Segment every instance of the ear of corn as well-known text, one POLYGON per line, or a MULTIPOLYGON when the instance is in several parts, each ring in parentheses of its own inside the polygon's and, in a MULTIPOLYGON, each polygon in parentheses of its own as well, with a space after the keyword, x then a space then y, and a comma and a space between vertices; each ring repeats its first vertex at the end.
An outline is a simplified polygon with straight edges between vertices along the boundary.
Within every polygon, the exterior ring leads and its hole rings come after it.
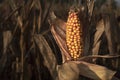
POLYGON ((77 12, 70 12, 68 18, 67 23, 66 27, 67 25, 66 30, 66 41, 69 52, 73 60, 75 60, 80 57, 81 57, 82 51, 83 53, 83 45, 82 40, 83 42, 82 35, 82 28, 80 24, 80 21, 78 17, 77 12))

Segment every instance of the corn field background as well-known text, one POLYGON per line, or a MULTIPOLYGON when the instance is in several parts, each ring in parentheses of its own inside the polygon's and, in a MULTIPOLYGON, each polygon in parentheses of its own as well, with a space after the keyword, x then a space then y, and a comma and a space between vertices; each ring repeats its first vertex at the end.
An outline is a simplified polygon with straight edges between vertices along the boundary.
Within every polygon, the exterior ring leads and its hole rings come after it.
POLYGON ((0 80, 120 80, 120 35, 119 37, 120 31, 120 0, 0 0, 0 80), (79 15, 80 21, 82 22, 83 30, 84 38, 83 36, 84 42, 84 47, 83 56, 76 61, 69 60, 69 61, 65 59, 65 56, 70 57, 66 44, 65 37, 66 39, 66 24, 70 7, 74 5, 80 10, 79 15))

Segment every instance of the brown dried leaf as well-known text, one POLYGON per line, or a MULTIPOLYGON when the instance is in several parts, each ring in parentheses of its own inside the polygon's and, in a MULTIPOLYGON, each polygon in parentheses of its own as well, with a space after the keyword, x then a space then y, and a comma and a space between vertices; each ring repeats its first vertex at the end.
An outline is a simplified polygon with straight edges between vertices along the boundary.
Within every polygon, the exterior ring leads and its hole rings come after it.
POLYGON ((35 35, 34 38, 35 42, 37 45, 42 56, 44 60, 44 65, 47 67, 51 74, 54 79, 55 80, 57 75, 56 68, 57 64, 56 59, 53 52, 52 51, 44 37, 41 35, 35 35))
POLYGON ((12 35, 11 31, 4 31, 3 34, 3 55, 1 56, 0 63, 0 75, 1 73, 2 72, 4 67, 6 66, 7 58, 6 52, 8 48, 8 46, 9 46, 12 39, 12 35))
POLYGON ((3 54, 7 52, 6 51, 8 47, 8 46, 10 43, 12 39, 12 35, 11 31, 4 31, 3 34, 3 47, 4 51, 3 49, 3 54))
POLYGON ((42 21, 40 22, 44 23, 47 17, 47 15, 48 15, 54 1, 48 2, 46 1, 48 0, 44 0, 42 4, 42 0, 41 3, 41 4, 45 5, 42 7, 46 8, 44 10, 44 12, 42 12, 42 21))
POLYGON ((94 6, 95 1, 93 0, 87 0, 88 13, 90 18, 89 17, 89 21, 91 17, 93 12, 94 6))
POLYGON ((62 65, 58 67, 58 71, 59 75, 58 74, 59 80, 79 80, 79 75, 82 75, 89 78, 96 80, 111 80, 114 75, 116 72, 117 71, 114 71, 110 70, 105 67, 98 65, 85 62, 81 61, 71 61, 67 62, 62 65))
POLYGON ((108 44, 109 53, 112 55, 116 54, 115 53, 115 49, 113 43, 111 34, 113 33, 111 31, 112 27, 110 23, 110 17, 106 15, 105 17, 104 15, 104 19, 105 29, 105 34, 107 38, 108 44))
POLYGON ((2 72, 3 72, 6 65, 7 59, 7 57, 4 53, 3 55, 0 59, 0 76, 2 72))
POLYGON ((104 24, 103 19, 101 19, 96 26, 96 31, 94 37, 94 41, 93 45, 92 52, 93 55, 97 55, 98 54, 101 41, 100 39, 104 31, 104 24))
POLYGON ((37 14, 37 25, 38 33, 40 31, 41 23, 42 13, 41 2, 38 0, 35 1, 35 6, 39 12, 39 14, 37 14))

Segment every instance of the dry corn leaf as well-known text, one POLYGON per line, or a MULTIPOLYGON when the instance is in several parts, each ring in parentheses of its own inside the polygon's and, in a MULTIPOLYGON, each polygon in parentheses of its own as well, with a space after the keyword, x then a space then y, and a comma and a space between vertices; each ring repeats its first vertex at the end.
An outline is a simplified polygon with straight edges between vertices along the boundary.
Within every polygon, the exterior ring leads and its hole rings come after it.
POLYGON ((3 34, 3 54, 0 60, 0 66, 1 64, 0 69, 0 75, 1 73, 3 70, 3 69, 6 65, 7 60, 7 56, 6 51, 7 51, 9 46, 12 39, 12 35, 11 31, 4 31, 3 34))
POLYGON ((114 46, 112 40, 111 34, 111 30, 110 17, 109 16, 105 16, 104 22, 105 26, 105 33, 107 38, 108 44, 109 53, 112 55, 116 54, 115 53, 114 47, 112 46, 114 46))
POLYGON ((88 13, 90 18, 88 19, 90 20, 92 16, 93 12, 94 6, 95 1, 93 0, 87 0, 88 13))
POLYGON ((8 47, 8 46, 10 43, 12 39, 12 35, 11 31, 4 31, 3 34, 3 47, 4 51, 3 49, 3 54, 7 52, 6 51, 8 47))
POLYGON ((43 58, 43 64, 47 67, 51 74, 54 80, 55 80, 57 75, 56 68, 57 64, 54 53, 52 51, 44 37, 41 35, 35 35, 34 38, 35 42, 38 47, 41 54, 43 58))
POLYGON ((89 78, 96 80, 111 80, 113 76, 116 72, 108 69, 102 66, 98 65, 85 62, 81 61, 69 61, 60 66, 58 66, 58 72, 59 76, 58 74, 59 80, 79 80, 79 75, 82 75, 89 78))
POLYGON ((104 23, 103 19, 101 19, 96 26, 96 31, 94 35, 94 41, 92 51, 93 56, 94 55, 98 55, 100 45, 101 41, 100 39, 104 31, 104 23))
MULTIPOLYGON (((105 34, 107 38, 108 44, 109 54, 112 55, 120 55, 120 51, 119 53, 120 48, 119 47, 120 43, 120 39, 119 35, 120 29, 118 25, 118 23, 114 15, 112 14, 108 14, 110 15, 104 15, 104 19, 105 29, 105 34)), ((111 64, 113 65, 110 65, 118 70, 119 70, 120 61, 119 60, 120 58, 116 58, 116 60, 111 60, 111 64)))
POLYGON ((0 76, 2 72, 3 72, 6 65, 7 60, 7 56, 5 54, 3 55, 2 56, 0 60, 0 66, 1 64, 0 69, 0 76))
POLYGON ((42 21, 40 22, 44 23, 47 18, 47 14, 48 15, 52 5, 54 1, 52 1, 48 3, 47 4, 47 0, 43 0, 45 1, 41 1, 41 3, 43 7, 42 8, 44 9, 42 13, 42 17, 41 15, 42 19, 42 21))

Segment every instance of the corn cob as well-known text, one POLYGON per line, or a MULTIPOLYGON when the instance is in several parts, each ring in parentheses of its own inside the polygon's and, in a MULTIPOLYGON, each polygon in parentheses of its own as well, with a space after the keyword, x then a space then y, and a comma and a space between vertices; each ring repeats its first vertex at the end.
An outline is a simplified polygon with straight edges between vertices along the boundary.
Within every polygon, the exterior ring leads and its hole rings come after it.
POLYGON ((71 56, 73 60, 75 60, 80 57, 81 57, 81 55, 83 51, 83 44, 82 40, 83 42, 82 37, 82 28, 80 24, 80 20, 79 20, 77 12, 73 11, 75 12, 69 12, 69 14, 66 26, 66 41, 67 45, 70 55, 71 56))

